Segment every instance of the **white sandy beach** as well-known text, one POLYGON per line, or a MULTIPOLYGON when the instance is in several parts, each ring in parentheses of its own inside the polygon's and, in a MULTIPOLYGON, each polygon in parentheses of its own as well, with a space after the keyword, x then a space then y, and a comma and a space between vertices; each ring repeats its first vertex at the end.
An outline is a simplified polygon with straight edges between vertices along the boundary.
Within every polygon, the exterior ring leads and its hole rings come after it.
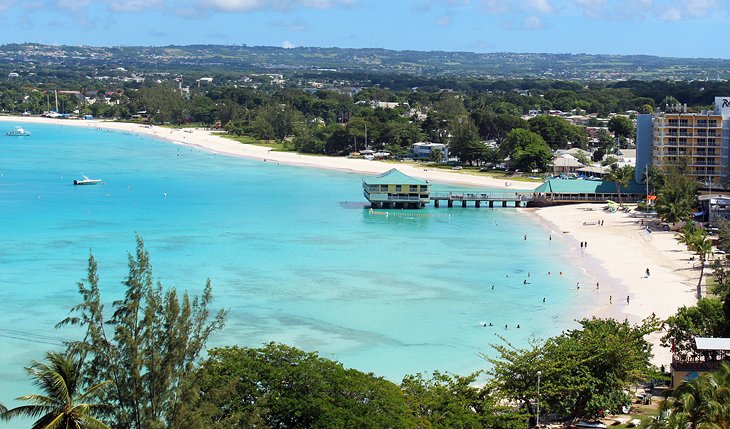
MULTIPOLYGON (((599 289, 592 291, 598 294, 598 307, 593 310, 592 315, 636 322, 653 314, 663 319, 675 313, 679 307, 696 303, 695 294, 699 272, 685 246, 679 244, 673 232, 647 232, 641 224, 640 218, 635 218, 624 212, 609 213, 602 210, 602 204, 581 204, 543 208, 533 211, 547 222, 554 235, 569 240, 573 245, 574 258, 587 275, 599 282, 599 289), (580 241, 587 242, 587 247, 581 248, 580 241), (645 272, 648 267, 651 274, 647 277, 645 272), (630 304, 625 300, 630 296, 630 304)), ((655 364, 669 366, 671 355, 669 349, 659 347, 660 334, 654 334, 651 339, 654 344, 655 364)), ((595 283, 582 286, 589 289, 595 289, 595 283)))
POLYGON ((277 152, 265 147, 241 143, 221 137, 210 131, 201 129, 175 129, 137 124, 95 120, 74 120, 33 117, 0 116, 0 121, 8 123, 8 130, 12 129, 12 125, 22 125, 35 123, 108 129, 124 132, 150 136, 175 143, 221 154, 243 157, 265 161, 307 167, 337 170, 373 175, 382 173, 396 167, 405 174, 429 181, 484 188, 526 190, 534 189, 538 184, 530 182, 508 181, 453 172, 420 168, 411 164, 403 164, 336 157, 305 155, 290 152, 277 152))
MULTIPOLYGON (((661 318, 667 318, 683 305, 692 305, 695 301, 694 293, 698 274, 689 260, 690 255, 683 246, 679 246, 672 232, 646 233, 637 220, 622 212, 612 214, 603 211, 600 204, 583 204, 531 210, 553 231, 553 236, 568 240, 573 244, 575 259, 588 277, 600 283, 600 289, 596 291, 598 306, 590 313, 596 316, 637 321, 654 313, 661 318), (581 240, 589 243, 585 250, 579 247, 581 240), (650 269, 651 275, 645 276, 646 267, 650 269), (600 220, 604 221, 603 227, 595 224, 600 220), (631 301, 627 304, 627 294, 631 301)), ((242 144, 200 129, 181 130, 132 124, 92 120, 58 120, 34 117, 0 117, 9 130, 15 125, 25 125, 35 123, 98 128, 152 136, 168 141, 217 153, 313 168, 331 169, 369 174, 379 174, 397 166, 405 174, 431 181, 474 187, 483 187, 495 189, 531 189, 535 187, 532 183, 513 182, 444 171, 428 170, 407 164, 398 164, 338 157, 310 156, 287 152, 274 152, 265 147, 242 144)), ((662 335, 657 334, 651 339, 655 344, 655 364, 668 366, 671 361, 669 350, 658 347, 658 338, 662 335)), ((595 284, 583 287, 595 288, 595 284)))

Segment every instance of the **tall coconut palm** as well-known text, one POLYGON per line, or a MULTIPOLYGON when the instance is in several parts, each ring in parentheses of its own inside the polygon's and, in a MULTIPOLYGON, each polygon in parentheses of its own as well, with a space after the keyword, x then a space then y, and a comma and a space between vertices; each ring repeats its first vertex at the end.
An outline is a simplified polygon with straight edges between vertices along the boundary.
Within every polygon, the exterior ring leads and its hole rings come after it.
POLYGON ((696 294, 698 299, 701 298, 701 286, 706 264, 707 256, 712 252, 712 242, 708 237, 706 231, 695 226, 694 223, 687 223, 680 231, 678 237, 679 242, 686 245, 688 250, 695 253, 699 257, 701 264, 701 269, 698 281, 696 294))
POLYGON ((724 362, 719 370, 704 375, 694 380, 684 383, 672 392, 662 406, 661 417, 652 424, 652 428, 661 429, 730 429, 730 364, 724 362), (671 414, 666 412, 671 410, 671 414))
POLYGON ((614 182, 620 205, 623 206, 622 197, 622 188, 628 187, 634 175, 634 167, 628 166, 618 167, 618 164, 612 164, 609 171, 606 173, 605 178, 610 181, 614 182))
POLYGON ((58 352, 49 352, 46 356, 47 364, 35 361, 25 370, 44 394, 34 394, 22 396, 16 399, 30 403, 10 409, 0 414, 3 419, 7 420, 17 417, 23 417, 38 418, 30 429, 109 429, 107 425, 91 415, 107 409, 107 405, 89 402, 109 382, 103 382, 92 387, 83 393, 79 392, 82 377, 79 371, 80 365, 78 359, 58 352))

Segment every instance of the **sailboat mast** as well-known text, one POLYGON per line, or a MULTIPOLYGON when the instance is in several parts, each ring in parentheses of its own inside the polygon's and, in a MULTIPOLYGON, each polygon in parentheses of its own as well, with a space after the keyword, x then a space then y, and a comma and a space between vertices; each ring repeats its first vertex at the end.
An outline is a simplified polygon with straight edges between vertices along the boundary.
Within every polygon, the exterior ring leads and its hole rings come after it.
POLYGON ((55 96, 55 108, 57 113, 59 112, 58 103, 58 101, 57 90, 54 90, 55 96))

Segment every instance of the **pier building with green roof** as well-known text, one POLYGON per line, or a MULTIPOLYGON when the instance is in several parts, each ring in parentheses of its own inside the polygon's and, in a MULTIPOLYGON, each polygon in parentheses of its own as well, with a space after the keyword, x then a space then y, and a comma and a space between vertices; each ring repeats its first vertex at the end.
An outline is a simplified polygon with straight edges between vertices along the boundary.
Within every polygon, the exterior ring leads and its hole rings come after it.
POLYGON ((372 208, 423 208, 430 200, 430 185, 427 181, 411 177, 394 168, 386 172, 376 176, 371 176, 362 178, 363 186, 363 193, 365 197, 370 203, 372 208))

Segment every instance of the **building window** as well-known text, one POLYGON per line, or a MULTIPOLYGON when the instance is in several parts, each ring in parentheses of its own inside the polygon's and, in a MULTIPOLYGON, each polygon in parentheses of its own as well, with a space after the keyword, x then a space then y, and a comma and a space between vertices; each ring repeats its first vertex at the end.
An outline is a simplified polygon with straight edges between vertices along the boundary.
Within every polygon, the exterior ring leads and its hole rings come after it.
POLYGON ((409 185, 409 192, 418 192, 418 185, 409 185))
POLYGON ((426 185, 421 185, 420 187, 420 191, 423 192, 427 192, 428 190, 428 186, 426 185))
POLYGON ((396 188, 396 192, 401 192, 402 190, 402 185, 396 185, 395 188, 396 188))
POLYGON ((380 191, 387 192, 388 190, 388 185, 380 185, 380 191))

